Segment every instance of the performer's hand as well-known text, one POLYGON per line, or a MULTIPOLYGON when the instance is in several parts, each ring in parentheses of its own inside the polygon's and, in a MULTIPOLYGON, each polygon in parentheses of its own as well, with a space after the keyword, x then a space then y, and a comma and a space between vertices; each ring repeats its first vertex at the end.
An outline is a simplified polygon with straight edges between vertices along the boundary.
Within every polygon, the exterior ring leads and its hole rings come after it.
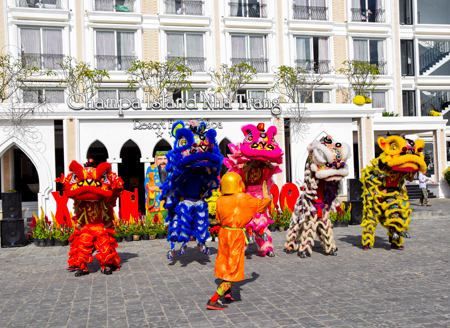
POLYGON ((266 166, 269 170, 273 170, 274 168, 275 167, 271 164, 273 163, 267 162, 266 161, 266 166))
POLYGON ((263 190, 263 196, 264 198, 272 200, 273 196, 272 194, 268 192, 266 180, 265 182, 264 180, 262 188, 263 190))
POLYGON ((77 222, 75 225, 75 226, 77 230, 81 230, 82 228, 81 224, 77 222))
POLYGON ((148 186, 148 190, 152 192, 155 192, 157 188, 156 186, 150 186, 149 188, 148 186))
POLYGON ((207 166, 205 168, 208 174, 211 174, 211 168, 207 166))
POLYGON ((184 196, 180 196, 179 199, 180 202, 184 201, 184 196))

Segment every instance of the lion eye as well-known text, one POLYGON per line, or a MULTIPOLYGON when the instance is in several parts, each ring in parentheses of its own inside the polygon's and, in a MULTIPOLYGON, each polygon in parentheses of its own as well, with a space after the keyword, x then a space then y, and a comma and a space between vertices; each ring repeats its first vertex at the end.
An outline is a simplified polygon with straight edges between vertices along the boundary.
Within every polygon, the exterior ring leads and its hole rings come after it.
POLYGON ((100 181, 104 183, 109 183, 109 180, 106 173, 107 172, 103 173, 102 177, 101 177, 100 181))
POLYGON ((72 175, 72 177, 70 183, 71 184, 76 183, 78 180, 78 178, 76 174, 75 175, 75 171, 72 175))
POLYGON ((390 149, 393 150, 397 150, 399 147, 397 143, 393 143, 390 145, 390 149))
POLYGON ((185 138, 181 138, 178 143, 178 146, 181 147, 186 146, 187 144, 187 140, 185 138))

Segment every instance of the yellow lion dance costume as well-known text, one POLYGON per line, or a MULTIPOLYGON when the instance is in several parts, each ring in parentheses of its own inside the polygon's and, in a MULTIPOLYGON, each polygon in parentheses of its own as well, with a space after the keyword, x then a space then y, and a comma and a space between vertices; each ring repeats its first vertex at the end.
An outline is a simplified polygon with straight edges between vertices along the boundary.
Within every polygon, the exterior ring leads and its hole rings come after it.
POLYGON ((414 141, 398 136, 390 136, 386 138, 382 137, 378 138, 378 145, 384 151, 379 157, 372 160, 370 165, 363 169, 361 180, 363 187, 363 219, 361 225, 364 229, 362 235, 362 243, 365 251, 374 246, 375 230, 378 223, 387 229, 389 240, 392 249, 403 249, 403 237, 409 237, 408 233, 411 211, 409 204, 406 188, 404 184, 406 179, 412 181, 416 172, 426 170, 427 167, 422 153, 425 142, 420 139, 414 141))

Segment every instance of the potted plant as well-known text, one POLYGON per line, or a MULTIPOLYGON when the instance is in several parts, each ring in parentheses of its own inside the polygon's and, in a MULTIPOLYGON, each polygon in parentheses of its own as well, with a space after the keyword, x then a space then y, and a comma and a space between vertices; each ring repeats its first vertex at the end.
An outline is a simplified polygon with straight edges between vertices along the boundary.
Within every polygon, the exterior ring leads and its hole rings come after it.
POLYGON ((136 218, 132 220, 132 227, 133 237, 133 241, 139 241, 141 237, 141 222, 139 218, 136 218))
POLYGON ((268 229, 272 232, 276 231, 277 227, 276 223, 278 218, 279 214, 277 209, 273 208, 270 214, 270 219, 275 222, 269 224, 268 229))
POLYGON ((219 224, 214 226, 210 226, 209 230, 212 240, 213 241, 218 242, 218 236, 220 228, 219 224))
POLYGON ((40 247, 46 246, 46 241, 47 233, 45 229, 44 220, 44 218, 38 218, 33 212, 33 215, 32 220, 30 224, 30 228, 32 229, 32 234, 34 241, 35 246, 40 247))
POLYGON ((114 215, 113 221, 114 237, 116 242, 122 242, 123 240, 122 230, 123 228, 123 224, 122 220, 115 216, 115 213, 114 215))
POLYGON ((122 226, 122 234, 125 240, 125 241, 129 242, 133 241, 133 233, 132 228, 129 221, 128 222, 124 222, 122 226))
POLYGON ((148 217, 146 217, 146 219, 142 221, 141 232, 141 239, 144 240, 149 240, 150 235, 150 231, 152 228, 152 223, 150 218, 148 217))
POLYGON ((283 224, 285 230, 288 230, 290 225, 292 214, 292 212, 288 206, 285 206, 284 211, 283 209, 281 224, 283 224))
POLYGON ((55 246, 67 246, 69 242, 70 234, 71 236, 72 231, 71 227, 68 226, 64 224, 60 225, 54 219, 53 229, 53 233, 55 246))

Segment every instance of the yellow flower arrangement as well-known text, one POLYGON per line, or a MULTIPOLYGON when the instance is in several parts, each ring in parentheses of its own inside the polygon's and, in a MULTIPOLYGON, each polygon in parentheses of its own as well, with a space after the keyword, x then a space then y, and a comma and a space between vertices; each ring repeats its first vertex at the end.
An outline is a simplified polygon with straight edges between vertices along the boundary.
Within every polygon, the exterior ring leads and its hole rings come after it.
POLYGON ((365 102, 365 97, 360 95, 358 95, 353 98, 353 103, 357 105, 364 105, 366 101, 365 102))
POLYGON ((431 110, 430 112, 430 116, 442 116, 441 113, 438 112, 434 110, 431 110))
POLYGON ((364 97, 365 99, 365 103, 372 103, 372 100, 368 97, 364 97))

